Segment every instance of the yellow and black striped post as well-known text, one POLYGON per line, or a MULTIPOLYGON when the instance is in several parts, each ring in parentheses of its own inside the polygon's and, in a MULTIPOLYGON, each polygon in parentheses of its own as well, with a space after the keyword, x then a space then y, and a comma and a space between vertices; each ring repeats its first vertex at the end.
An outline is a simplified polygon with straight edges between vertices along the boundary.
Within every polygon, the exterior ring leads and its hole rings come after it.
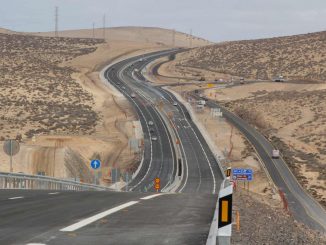
POLYGON ((218 205, 218 227, 217 238, 219 242, 218 244, 230 244, 232 228, 232 201, 233 187, 232 185, 228 185, 228 186, 220 190, 219 194, 218 205))

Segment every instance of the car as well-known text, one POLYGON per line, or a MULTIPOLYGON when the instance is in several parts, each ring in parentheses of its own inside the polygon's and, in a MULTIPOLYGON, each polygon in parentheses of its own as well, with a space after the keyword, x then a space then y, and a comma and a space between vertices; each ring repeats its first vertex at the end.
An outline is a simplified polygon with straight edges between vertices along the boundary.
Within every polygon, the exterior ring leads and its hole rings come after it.
POLYGON ((122 86, 122 89, 125 90, 127 88, 124 86, 122 86))
POLYGON ((175 100, 173 103, 174 106, 177 106, 178 104, 175 100))
POLYGON ((148 121, 148 125, 152 126, 153 125, 154 125, 153 121, 148 121))
POLYGON ((116 82, 118 83, 116 84, 120 86, 120 82, 116 82))
POLYGON ((280 151, 276 149, 273 149, 272 152, 272 157, 273 159, 277 159, 280 158, 280 151))
POLYGON ((151 137, 152 141, 157 141, 157 136, 153 136, 151 137))
POLYGON ((131 97, 134 98, 136 97, 136 94, 135 93, 131 93, 131 97))
POLYGON ((149 129, 150 133, 154 133, 154 129, 152 128, 149 129))

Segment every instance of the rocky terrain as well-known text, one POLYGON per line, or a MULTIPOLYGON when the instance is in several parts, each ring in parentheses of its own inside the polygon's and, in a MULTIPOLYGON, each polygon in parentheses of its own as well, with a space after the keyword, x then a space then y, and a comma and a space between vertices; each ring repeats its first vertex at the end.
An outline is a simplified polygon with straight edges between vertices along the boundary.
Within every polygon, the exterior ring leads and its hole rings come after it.
POLYGON ((238 210, 240 214, 240 231, 237 230, 235 224, 233 227, 232 239, 231 244, 237 245, 244 244, 252 245, 256 244, 259 245, 263 244, 276 245, 284 244, 291 245, 318 245, 326 243, 326 237, 324 235, 312 230, 297 222, 286 212, 280 208, 272 207, 260 201, 257 197, 247 193, 240 189, 234 193, 234 209, 238 210))
POLYGON ((285 76, 287 80, 306 81, 326 81, 326 31, 313 33, 308 34, 264 39, 239 41, 227 42, 204 47, 200 47, 178 55, 176 61, 170 64, 172 66, 175 73, 189 73, 200 77, 211 72, 226 74, 243 77, 250 79, 258 79, 265 80, 272 79, 274 76, 281 75, 285 76))
POLYGON ((63 61, 67 61, 79 56, 91 53, 96 50, 96 45, 103 41, 89 39, 55 38, 40 37, 21 35, 0 34, 1 59, 0 78, 0 109, 1 113, 0 124, 0 133, 1 139, 17 137, 31 137, 36 134, 61 133, 81 133, 85 134, 93 131, 96 123, 97 115, 92 108, 93 101, 92 96, 81 87, 71 76, 74 71, 72 68, 59 66, 63 61))

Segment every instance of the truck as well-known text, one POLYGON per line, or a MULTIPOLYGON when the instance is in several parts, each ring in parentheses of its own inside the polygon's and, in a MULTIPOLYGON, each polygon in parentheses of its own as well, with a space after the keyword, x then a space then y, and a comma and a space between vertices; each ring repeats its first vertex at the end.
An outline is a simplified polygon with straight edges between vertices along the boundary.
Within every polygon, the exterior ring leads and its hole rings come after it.
POLYGON ((272 152, 272 158, 274 159, 278 159, 280 156, 280 151, 276 149, 273 149, 272 152))

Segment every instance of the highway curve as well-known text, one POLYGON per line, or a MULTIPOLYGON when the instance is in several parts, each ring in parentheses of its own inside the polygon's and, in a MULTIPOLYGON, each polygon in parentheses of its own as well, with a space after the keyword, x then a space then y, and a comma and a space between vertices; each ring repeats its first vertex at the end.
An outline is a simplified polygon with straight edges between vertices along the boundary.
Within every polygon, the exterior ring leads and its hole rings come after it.
POLYGON ((183 244, 192 245, 205 244, 216 207, 218 190, 223 179, 223 175, 213 155, 205 141, 184 107, 180 104, 174 105, 177 99, 164 90, 150 86, 136 69, 140 70, 149 62, 157 58, 178 51, 172 50, 145 55, 143 61, 139 56, 117 63, 106 70, 105 75, 113 86, 120 90, 133 105, 138 115, 144 132, 145 142, 144 158, 139 173, 131 182, 131 192, 84 192, 48 191, 0 190, 0 244, 104 244, 183 244), (153 187, 153 180, 157 177, 161 178, 161 188, 167 188, 176 184, 174 190, 178 193, 155 193, 153 187), (182 161, 181 176, 177 176, 180 172, 178 161, 179 157, 182 161), (150 129, 154 130, 157 140, 152 140, 153 134, 150 129), (166 113, 171 116, 170 123, 166 117, 166 113), (178 148, 175 141, 176 137, 180 143, 178 148), (153 121, 153 125, 149 125, 148 121, 153 121), (137 96, 130 96, 134 92, 137 96), (157 103, 161 103, 160 109, 157 103))
POLYGON ((223 174, 213 154, 196 126, 192 121, 185 107, 179 103, 173 95, 161 88, 152 86, 141 74, 141 71, 146 65, 154 60, 178 51, 173 50, 150 54, 146 56, 135 57, 118 63, 108 69, 106 75, 111 84, 117 88, 134 106, 140 119, 144 133, 145 143, 145 151, 143 165, 138 175, 131 183, 132 190, 149 190, 153 191, 153 182, 155 177, 161 178, 162 188, 173 182, 177 171, 177 159, 171 136, 167 128, 172 126, 165 123, 159 113, 163 111, 171 116, 171 121, 174 132, 180 143, 180 153, 179 158, 182 159, 182 177, 181 182, 177 191, 182 192, 217 193, 220 185, 223 179, 223 174), (151 134, 155 134, 159 140, 155 141, 151 141, 151 134), (148 121, 154 121, 153 126, 148 125, 148 121), (154 133, 149 132, 149 128, 154 128, 154 133), (132 98, 134 92, 137 96, 132 98), (161 109, 157 109, 159 104, 161 109), (176 101, 177 105, 172 104, 176 101))

